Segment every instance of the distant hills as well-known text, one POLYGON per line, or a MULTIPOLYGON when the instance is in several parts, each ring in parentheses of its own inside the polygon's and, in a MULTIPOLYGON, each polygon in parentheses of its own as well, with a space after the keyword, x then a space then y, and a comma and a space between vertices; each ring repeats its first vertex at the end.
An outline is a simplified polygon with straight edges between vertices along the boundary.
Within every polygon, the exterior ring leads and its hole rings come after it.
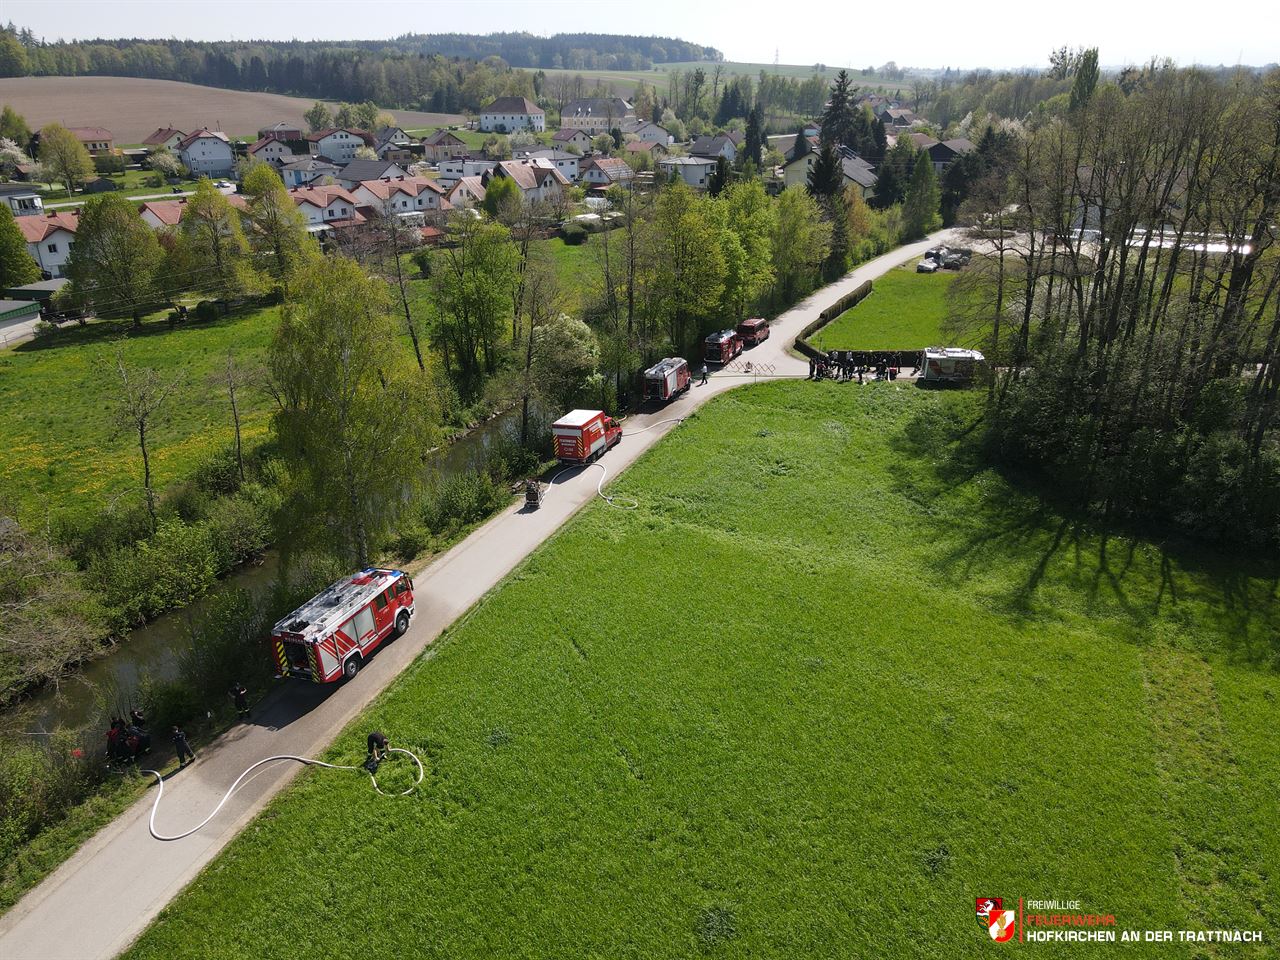
POLYGON ((604 70, 645 70, 655 64, 703 60, 720 61, 724 56, 718 49, 667 37, 577 33, 545 37, 519 32, 482 35, 454 34, 406 34, 380 47, 390 46, 408 52, 480 59, 496 55, 514 67, 538 69, 604 70))

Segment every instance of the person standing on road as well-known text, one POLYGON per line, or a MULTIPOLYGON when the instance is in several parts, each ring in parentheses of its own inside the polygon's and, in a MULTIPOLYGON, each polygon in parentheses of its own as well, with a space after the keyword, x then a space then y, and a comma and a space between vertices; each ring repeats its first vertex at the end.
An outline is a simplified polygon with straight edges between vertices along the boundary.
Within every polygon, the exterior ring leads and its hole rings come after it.
POLYGON ((189 759, 192 763, 197 757, 189 745, 185 731, 175 724, 172 728, 172 740, 177 756, 179 762, 180 768, 185 766, 189 759))
POLYGON ((708 382, 708 369, 707 364, 703 363, 700 370, 700 375, 701 379, 700 384, 705 386, 708 382))
POLYGON ((230 686, 229 695, 233 700, 239 719, 246 719, 250 712, 247 700, 247 691, 243 684, 237 681, 230 686))

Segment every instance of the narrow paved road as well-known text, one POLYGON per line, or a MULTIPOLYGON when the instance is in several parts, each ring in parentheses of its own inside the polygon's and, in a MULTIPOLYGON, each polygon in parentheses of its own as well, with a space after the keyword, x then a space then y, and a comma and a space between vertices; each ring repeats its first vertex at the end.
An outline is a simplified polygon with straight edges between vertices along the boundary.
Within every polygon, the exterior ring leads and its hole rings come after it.
MULTIPOLYGON (((415 577, 417 614, 409 631, 372 658, 352 682, 337 687, 291 682, 282 685, 255 710, 251 722, 236 727, 202 750, 197 762, 168 781, 157 829, 174 834, 202 820, 238 775, 257 760, 276 754, 316 755, 433 640, 595 495, 600 472, 593 469, 570 474, 550 489, 540 510, 525 514, 518 503, 499 514, 415 577)), ((154 794, 150 793, 101 831, 0 919, 0 956, 7 960, 84 960, 114 957, 133 941, 169 901, 226 845, 301 768, 289 763, 268 769, 249 783, 204 830, 185 840, 166 844, 150 838, 147 821, 154 794)), ((928 240, 899 249, 859 267, 844 279, 822 289, 774 321, 771 339, 744 355, 754 363, 772 364, 775 376, 806 376, 807 363, 787 353, 799 331, 844 294, 898 264, 917 257, 943 235, 936 234, 928 240)), ((755 378, 725 370, 662 410, 627 418, 622 443, 601 460, 613 478, 676 425, 666 424, 627 436, 657 422, 689 414, 715 395, 755 378)))

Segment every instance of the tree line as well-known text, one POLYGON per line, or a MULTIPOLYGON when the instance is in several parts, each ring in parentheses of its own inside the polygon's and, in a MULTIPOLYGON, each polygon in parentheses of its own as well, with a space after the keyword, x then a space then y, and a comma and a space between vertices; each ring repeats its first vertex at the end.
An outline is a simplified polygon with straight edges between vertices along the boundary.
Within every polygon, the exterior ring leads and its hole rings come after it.
POLYGON ((1071 77, 1062 114, 1025 130, 994 155, 961 207, 962 218, 995 253, 984 267, 957 281, 957 320, 989 328, 986 350, 994 372, 989 386, 988 447, 996 461, 1050 478, 1061 496, 1111 522, 1139 522, 1184 535, 1271 550, 1280 545, 1280 456, 1276 428, 1280 391, 1280 275, 1276 223, 1280 194, 1280 72, 1232 77, 1167 64, 1152 68, 1135 84, 1099 79, 1095 51, 1085 51, 1071 77))

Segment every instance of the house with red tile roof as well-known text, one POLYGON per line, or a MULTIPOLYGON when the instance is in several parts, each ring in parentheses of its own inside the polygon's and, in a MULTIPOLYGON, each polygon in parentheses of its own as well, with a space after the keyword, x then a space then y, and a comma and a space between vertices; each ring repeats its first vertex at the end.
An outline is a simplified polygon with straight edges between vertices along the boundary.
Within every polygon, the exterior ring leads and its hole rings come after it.
POLYGON ((294 188, 289 190, 289 194, 307 219, 308 229, 312 233, 322 232, 332 228, 346 228, 364 223, 367 219, 357 209, 359 205, 355 197, 345 188, 335 185, 326 185, 294 188))
POLYGON ((185 132, 172 128, 159 128, 143 140, 143 146, 152 149, 161 149, 176 150, 177 146, 186 136, 185 132))
POLYGON ((178 144, 177 153, 180 160, 193 176, 216 177, 227 177, 233 174, 235 163, 234 151, 226 134, 202 128, 189 135, 178 144))
POLYGON ((568 179, 553 166, 543 164, 530 160, 499 161, 489 175, 489 179, 486 184, 494 178, 500 177, 512 179, 520 190, 524 202, 538 201, 555 202, 564 198, 564 189, 570 185, 568 179))
POLYGON ((447 130, 439 130, 422 140, 423 156, 425 160, 438 163, 443 160, 466 155, 468 149, 465 141, 453 133, 447 130))
POLYGON ((379 212, 408 216, 452 208, 444 196, 444 188, 433 179, 424 177, 399 176, 401 177, 362 181, 349 191, 360 208, 370 208, 379 212))
POLYGON ((75 211, 62 212, 50 212, 40 216, 25 216, 14 218, 26 242, 27 251, 37 262, 41 269, 56 277, 62 276, 78 228, 79 214, 75 211))
POLYGON ((580 169, 580 178, 582 183, 594 186, 608 186, 618 183, 626 183, 634 180, 635 174, 631 167, 622 158, 610 157, 591 157, 582 163, 580 169))

